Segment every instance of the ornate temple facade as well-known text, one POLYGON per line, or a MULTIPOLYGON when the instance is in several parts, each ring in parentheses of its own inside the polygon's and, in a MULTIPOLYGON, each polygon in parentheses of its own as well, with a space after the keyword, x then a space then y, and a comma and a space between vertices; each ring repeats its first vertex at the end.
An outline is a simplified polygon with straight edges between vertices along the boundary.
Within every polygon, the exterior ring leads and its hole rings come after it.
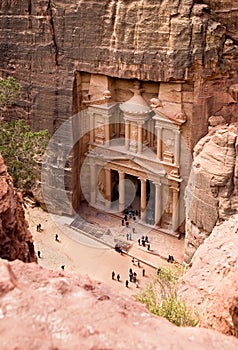
MULTIPOLYGON (((78 148, 79 154, 75 159, 80 159, 77 182, 80 182, 79 191, 77 195, 80 199, 78 207, 84 201, 101 211, 112 212, 119 215, 130 206, 140 214, 140 221, 155 228, 166 230, 172 233, 183 232, 184 214, 184 191, 189 173, 190 165, 190 154, 188 146, 185 140, 187 116, 184 110, 184 87, 179 83, 168 84, 163 87, 153 83, 144 83, 137 80, 131 81, 122 81, 118 79, 110 84, 109 78, 102 76, 92 75, 88 81, 87 90, 81 92, 82 99, 80 103, 83 107, 80 114, 80 127, 83 132, 83 136, 78 148), (170 101, 161 100, 166 98, 170 101), (122 99, 121 103, 118 99, 122 99)), ((81 73, 80 77, 81 83, 85 76, 81 73)), ((81 88, 87 84, 81 84, 81 88)))

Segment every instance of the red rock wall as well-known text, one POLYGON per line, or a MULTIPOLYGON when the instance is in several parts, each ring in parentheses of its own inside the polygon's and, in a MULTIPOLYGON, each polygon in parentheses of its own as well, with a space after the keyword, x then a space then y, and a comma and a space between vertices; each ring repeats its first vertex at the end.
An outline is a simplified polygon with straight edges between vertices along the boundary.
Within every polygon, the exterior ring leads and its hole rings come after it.
POLYGON ((238 292, 237 275, 238 271, 237 262, 238 238, 238 215, 234 215, 229 220, 214 228, 211 234, 197 250, 194 256, 191 267, 184 275, 181 279, 179 285, 179 296, 189 304, 193 305, 199 311, 200 317, 200 324, 205 327, 215 329, 226 334, 238 336, 238 324, 237 320, 238 300, 238 292))
POLYGON ((228 337, 212 330, 193 328, 180 328, 173 325, 164 319, 150 314, 143 305, 136 302, 131 298, 124 297, 111 290, 107 286, 91 280, 88 277, 71 273, 54 272, 41 268, 34 264, 24 264, 18 261, 11 263, 0 261, 0 292, 1 320, 0 324, 1 342, 1 350, 17 349, 21 350, 40 349, 69 349, 73 350, 84 349, 118 349, 122 350, 135 349, 160 349, 167 350, 176 349, 191 350, 191 344, 194 350, 208 349, 213 350, 236 350, 238 346, 238 340, 233 337, 228 337))
POLYGON ((0 257, 11 261, 17 259, 21 260, 24 262, 34 262, 37 260, 35 254, 32 236, 28 228, 28 224, 25 219, 24 212, 22 205, 22 200, 20 194, 16 193, 13 187, 12 178, 8 174, 1 155, 0 156, 0 257))
POLYGON ((209 127, 209 134, 205 137, 201 139, 194 149, 194 159, 191 173, 186 192, 186 229, 185 252, 185 262, 189 263, 197 249, 211 233, 213 229, 217 224, 230 218, 233 214, 238 212, 238 178, 237 176, 238 168, 237 145, 238 133, 237 123, 226 125, 224 118, 218 117, 212 117, 208 120, 214 125, 209 127), (223 123, 223 125, 215 125, 218 123, 223 123))
MULTIPOLYGON (((206 133, 206 124, 209 114, 217 111, 216 102, 207 87, 207 82, 215 80, 220 92, 226 92, 228 87, 237 80, 236 74, 237 62, 235 41, 237 34, 234 28, 238 18, 235 2, 207 1, 207 5, 185 0, 179 1, 165 0, 158 2, 154 0, 132 0, 128 1, 112 0, 91 1, 85 0, 75 2, 71 0, 41 1, 36 3, 30 0, 7 0, 0 3, 0 57, 2 74, 13 74, 24 85, 24 96, 18 107, 18 116, 25 116, 35 129, 48 128, 52 133, 65 120, 70 116, 72 108, 72 94, 75 71, 103 74, 114 77, 162 82, 180 80, 194 84, 194 109, 191 126, 191 138, 193 145, 206 133)), ((14 116, 10 113, 9 118, 14 116)))

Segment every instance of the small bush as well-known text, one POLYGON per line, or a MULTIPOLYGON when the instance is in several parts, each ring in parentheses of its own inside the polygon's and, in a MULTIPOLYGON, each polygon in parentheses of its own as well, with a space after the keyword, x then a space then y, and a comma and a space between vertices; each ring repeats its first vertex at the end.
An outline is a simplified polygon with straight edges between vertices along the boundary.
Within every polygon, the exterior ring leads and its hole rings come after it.
POLYGON ((19 120, 15 121, 2 123, 0 129, 0 152, 3 157, 9 173, 13 177, 14 186, 23 191, 27 191, 31 189, 35 182, 36 173, 37 173, 36 169, 38 165, 37 161, 39 161, 43 155, 49 141, 50 135, 48 131, 44 130, 37 132, 32 132, 29 125, 26 125, 23 120, 19 120))
POLYGON ((145 304, 151 313, 165 318, 174 324, 178 326, 195 326, 198 322, 198 315, 192 310, 187 307, 186 303, 179 299, 176 292, 178 279, 181 272, 180 270, 173 270, 169 268, 163 268, 162 267, 157 270, 157 275, 152 283, 149 284, 146 290, 137 296, 137 300, 145 304))

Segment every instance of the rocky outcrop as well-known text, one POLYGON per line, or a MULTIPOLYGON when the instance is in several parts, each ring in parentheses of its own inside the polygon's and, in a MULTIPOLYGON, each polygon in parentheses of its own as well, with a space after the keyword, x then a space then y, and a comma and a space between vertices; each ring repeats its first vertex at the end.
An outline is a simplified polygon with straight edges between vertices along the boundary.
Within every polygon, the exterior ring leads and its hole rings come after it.
POLYGON ((238 346, 238 340, 233 337, 228 337, 215 331, 195 328, 179 328, 171 324, 167 320, 155 316, 149 313, 144 306, 131 299, 121 296, 104 285, 91 280, 87 277, 71 273, 54 272, 45 270, 34 264, 24 264, 18 261, 12 263, 0 261, 0 295, 1 317, 0 328, 1 336, 1 349, 6 350, 16 348, 20 350, 39 349, 106 349, 156 349, 160 348, 166 350, 177 348, 187 350, 192 348, 198 350, 206 349, 235 350, 238 346))
POLYGON ((238 137, 238 124, 233 124, 227 125, 223 117, 219 116, 213 116, 209 119, 210 125, 208 135, 199 141, 194 150, 194 160, 189 182, 186 192, 186 231, 185 254, 185 262, 189 264, 196 250, 211 233, 215 225, 221 221, 229 219, 232 214, 238 211, 238 159, 237 155, 238 137))
POLYGON ((235 215, 220 225, 215 227, 211 234, 198 249, 195 254, 192 261, 192 266, 184 275, 181 279, 178 290, 178 295, 188 303, 196 307, 199 311, 201 319, 200 324, 206 327, 210 327, 226 334, 238 335, 237 311, 238 309, 238 290, 237 279, 238 267, 237 263, 238 259, 238 215, 235 215))
POLYGON ((21 260, 24 262, 34 262, 37 260, 35 254, 32 236, 28 228, 28 224, 25 219, 21 195, 15 192, 13 186, 12 179, 7 172, 7 169, 0 154, 0 257, 11 261, 17 259, 21 260))
MULTIPOLYGON (((52 132, 70 116, 72 108, 72 96, 74 76, 77 71, 129 79, 135 78, 146 81, 167 82, 171 81, 190 82, 195 85, 196 98, 192 101, 198 106, 194 109, 204 120, 206 113, 204 106, 209 98, 210 111, 213 105, 207 84, 208 77, 216 78, 219 93, 225 92, 230 85, 235 82, 237 60, 235 43, 237 34, 234 26, 237 22, 238 15, 235 2, 207 1, 201 4, 191 0, 174 1, 170 0, 157 1, 139 0, 124 1, 118 0, 84 0, 76 2, 71 0, 45 0, 38 2, 26 0, 10 0, 0 2, 1 25, 0 34, 0 54, 2 75, 13 74, 24 86, 24 95, 18 109, 18 116, 30 117, 31 123, 35 129, 47 128, 52 132)), ((198 119, 193 138, 198 132, 200 117, 198 119)), ((74 83, 83 89, 85 81, 74 83)), ((212 85, 210 91, 214 91, 212 85)), ((9 118, 14 116, 10 113, 9 118)))

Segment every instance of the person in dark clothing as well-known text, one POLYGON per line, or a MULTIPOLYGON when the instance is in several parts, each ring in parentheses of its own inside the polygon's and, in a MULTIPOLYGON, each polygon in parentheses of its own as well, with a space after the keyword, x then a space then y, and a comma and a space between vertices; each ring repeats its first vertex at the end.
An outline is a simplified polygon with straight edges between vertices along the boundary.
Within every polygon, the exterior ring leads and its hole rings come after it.
POLYGON ((143 269, 142 271, 142 275, 144 278, 145 274, 145 269, 143 269))
POLYGON ((139 246, 141 242, 139 238, 138 241, 139 246))
POLYGON ((115 276, 115 272, 113 270, 112 274, 112 278, 114 281, 115 276))
POLYGON ((65 265, 62 265, 61 268, 63 271, 65 269, 65 265))
POLYGON ((168 257, 167 262, 173 263, 174 261, 174 257, 172 255, 168 255, 170 256, 168 257))
POLYGON ((120 274, 117 274, 117 280, 120 281, 120 274))
POLYGON ((57 233, 55 236, 55 241, 59 241, 59 238, 57 237, 59 237, 57 233))
POLYGON ((128 289, 129 283, 129 282, 130 281, 126 280, 125 284, 128 289))
POLYGON ((37 251, 37 254, 38 258, 41 258, 41 252, 39 251, 37 251))

